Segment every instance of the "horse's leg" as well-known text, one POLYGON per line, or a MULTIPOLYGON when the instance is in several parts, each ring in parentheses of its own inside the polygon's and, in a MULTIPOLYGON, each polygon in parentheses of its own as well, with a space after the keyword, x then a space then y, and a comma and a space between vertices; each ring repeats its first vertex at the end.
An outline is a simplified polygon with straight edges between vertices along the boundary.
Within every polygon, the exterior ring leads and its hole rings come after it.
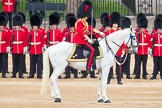
POLYGON ((55 102, 61 102, 61 97, 60 92, 57 85, 57 80, 59 76, 60 74, 61 76, 61 72, 62 74, 65 70, 65 66, 66 68, 67 63, 65 63, 66 65, 61 64, 63 65, 56 67, 55 67, 53 72, 50 78, 51 80, 51 95, 54 99, 55 97, 55 102))
POLYGON ((106 94, 107 80, 108 75, 110 70, 110 68, 104 68, 102 71, 102 78, 101 76, 102 80, 102 96, 104 100, 105 103, 110 103, 110 101, 106 94))
POLYGON ((101 79, 102 75, 102 72, 100 68, 99 72, 98 85, 97 94, 98 98, 98 102, 104 102, 103 98, 102 97, 102 77, 101 79))

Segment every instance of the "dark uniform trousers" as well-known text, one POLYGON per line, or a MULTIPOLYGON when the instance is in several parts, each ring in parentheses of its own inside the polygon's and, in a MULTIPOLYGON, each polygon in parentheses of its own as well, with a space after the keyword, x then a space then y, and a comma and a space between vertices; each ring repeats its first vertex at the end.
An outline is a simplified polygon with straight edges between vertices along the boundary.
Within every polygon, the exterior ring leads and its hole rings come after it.
POLYGON ((137 56, 139 55, 136 54, 134 55, 135 59, 134 67, 133 74, 136 75, 136 74, 135 71, 136 73, 137 63, 137 56))
POLYGON ((107 82, 109 84, 111 79, 113 78, 113 65, 110 69, 107 82))
POLYGON ((158 73, 158 72, 160 68, 160 76, 162 79, 162 56, 154 56, 153 59, 154 64, 153 71, 153 77, 156 77, 158 73), (159 65, 160 65, 160 66, 159 67, 159 65))
POLYGON ((146 67, 147 63, 148 55, 138 55, 137 53, 137 59, 136 63, 137 61, 136 68, 136 72, 135 73, 137 78, 140 78, 141 70, 141 64, 142 62, 143 75, 142 74, 143 78, 147 76, 147 72, 146 67))
POLYGON ((36 72, 37 69, 37 77, 42 77, 43 63, 43 61, 42 54, 34 55, 36 54, 30 54, 30 74, 29 72, 30 76, 34 77, 34 75, 36 72))
MULTIPOLYGON (((116 69, 117 81, 121 81, 121 75, 123 74, 122 65, 118 65, 116 62, 116 69)), ((121 56, 116 56, 116 59, 119 60, 120 64, 122 61, 122 60, 121 56)))
POLYGON ((65 72, 65 78, 70 78, 71 73, 75 74, 74 75, 74 78, 77 78, 78 76, 78 70, 69 66, 68 65, 65 69, 66 74, 65 72))
POLYGON ((130 60, 131 54, 129 53, 128 52, 126 60, 122 66, 122 71, 123 71, 121 74, 121 78, 123 78, 123 72, 126 72, 125 73, 127 78, 130 77, 130 60))
POLYGON ((6 68, 6 61, 7 63, 6 57, 6 53, 0 53, 0 71, 2 71, 2 76, 5 76, 7 71, 6 68))
POLYGON ((12 71, 13 76, 16 76, 16 73, 19 72, 19 77, 22 77, 23 75, 23 70, 24 66, 23 65, 24 59, 24 55, 22 54, 12 54, 13 70, 12 71))

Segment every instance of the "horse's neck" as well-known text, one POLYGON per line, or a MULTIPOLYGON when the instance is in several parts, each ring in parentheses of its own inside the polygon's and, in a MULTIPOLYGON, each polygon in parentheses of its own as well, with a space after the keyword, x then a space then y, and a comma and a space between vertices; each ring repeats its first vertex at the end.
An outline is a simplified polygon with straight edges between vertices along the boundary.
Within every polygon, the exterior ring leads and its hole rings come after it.
POLYGON ((119 49, 121 45, 122 45, 124 41, 127 37, 129 34, 129 30, 127 29, 123 30, 121 30, 111 34, 108 36, 107 35, 107 39, 106 37, 109 46, 114 53, 115 55, 116 53, 119 49))

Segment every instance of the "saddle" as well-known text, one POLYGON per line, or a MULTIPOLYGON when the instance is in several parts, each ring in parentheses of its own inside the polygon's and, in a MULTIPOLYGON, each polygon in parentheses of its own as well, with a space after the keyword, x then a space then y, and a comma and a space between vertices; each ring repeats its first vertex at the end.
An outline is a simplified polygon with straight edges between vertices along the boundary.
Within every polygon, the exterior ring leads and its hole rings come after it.
MULTIPOLYGON (((87 57, 89 53, 89 52, 90 51, 86 50, 80 46, 75 44, 74 43, 73 48, 68 58, 67 57, 67 61, 74 62, 78 61, 79 62, 86 62, 87 61, 87 57)), ((95 54, 94 55, 96 59, 101 59, 103 56, 102 50, 99 46, 94 48, 95 50, 95 54)))

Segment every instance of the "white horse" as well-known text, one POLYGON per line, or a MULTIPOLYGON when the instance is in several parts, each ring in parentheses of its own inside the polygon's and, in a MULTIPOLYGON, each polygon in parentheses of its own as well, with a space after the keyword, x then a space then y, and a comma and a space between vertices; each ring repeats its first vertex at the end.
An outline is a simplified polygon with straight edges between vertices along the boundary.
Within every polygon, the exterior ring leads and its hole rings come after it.
MULTIPOLYGON (((99 74, 98 87, 97 95, 98 97, 98 102, 110 103, 110 100, 106 94, 107 80, 110 68, 112 67, 115 60, 115 55, 118 50, 123 43, 125 43, 126 44, 128 48, 132 45, 132 43, 137 45, 136 39, 135 36, 135 31, 134 31, 131 26, 130 28, 124 30, 120 30, 115 32, 104 38, 102 38, 98 39, 100 47, 101 47, 103 55, 103 58, 99 59, 96 60, 96 63, 97 69, 101 70, 99 74), (134 39, 132 39, 132 36, 134 36, 134 39)), ((51 82, 51 95, 54 99, 55 102, 61 102, 61 97, 60 92, 57 85, 57 82, 56 82, 59 76, 60 75, 65 71, 65 67, 68 65, 77 69, 82 70, 86 70, 86 63, 88 62, 71 62, 67 61, 67 59, 73 48, 73 43, 63 42, 62 42, 50 47, 44 52, 43 61, 43 76, 41 88, 41 94, 44 94, 48 92, 47 87, 48 89, 49 81, 49 61, 50 61, 54 70, 50 78, 51 82)))

